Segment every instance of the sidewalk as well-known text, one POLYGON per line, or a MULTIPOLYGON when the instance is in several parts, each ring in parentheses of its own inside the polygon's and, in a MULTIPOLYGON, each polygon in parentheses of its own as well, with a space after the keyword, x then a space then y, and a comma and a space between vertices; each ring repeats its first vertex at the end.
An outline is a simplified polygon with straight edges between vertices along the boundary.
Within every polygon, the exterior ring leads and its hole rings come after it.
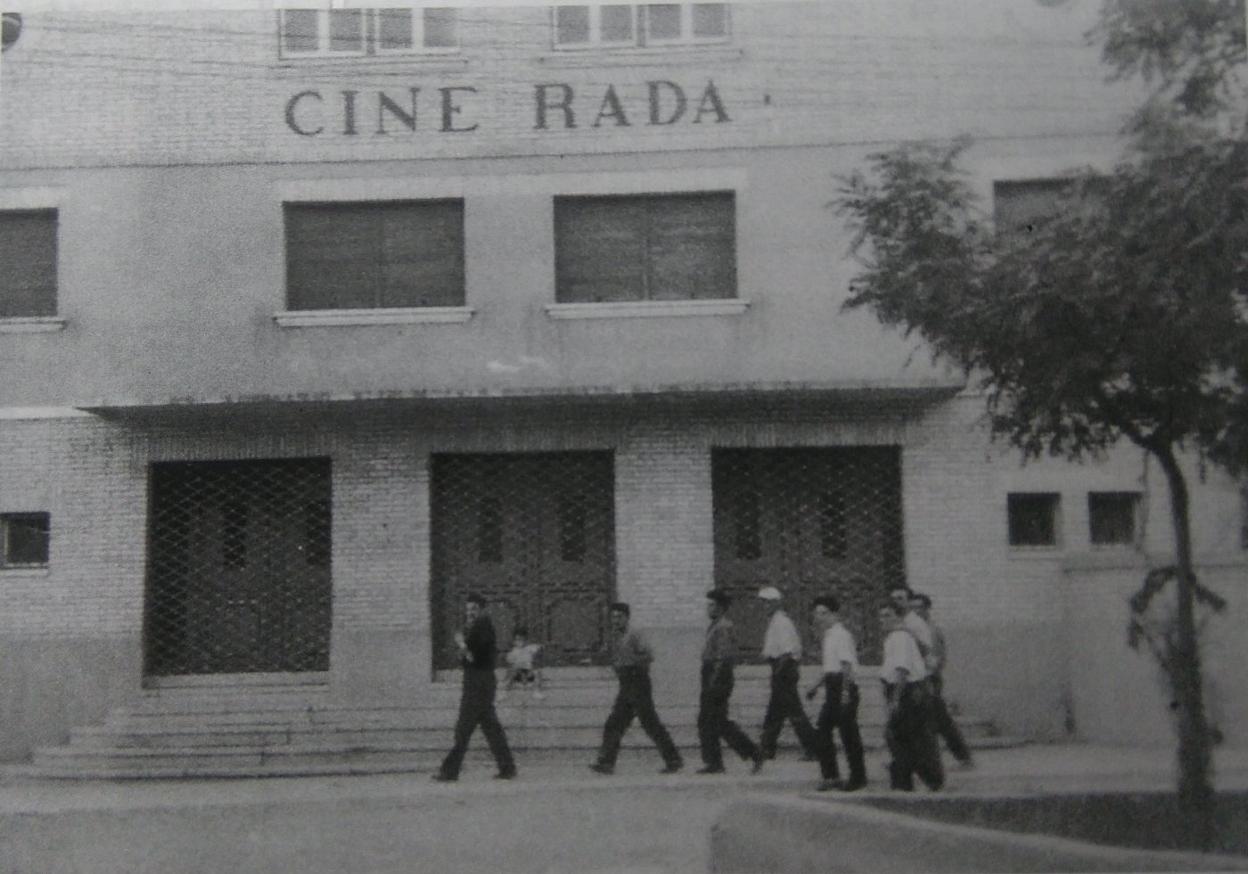
MULTIPOLYGON (((409 804, 425 797, 445 800, 459 796, 521 796, 538 793, 592 793, 622 790, 699 790, 722 786, 726 795, 749 791, 805 793, 813 790, 818 781, 817 765, 790 757, 770 762, 758 776, 750 776, 746 764, 732 760, 727 775, 700 776, 693 773, 699 763, 688 759, 685 771, 672 776, 656 774, 661 762, 649 752, 622 756, 616 775, 608 777, 590 774, 584 753, 574 752, 563 758, 518 756, 520 778, 507 782, 492 780, 493 766, 471 755, 457 784, 432 783, 429 773, 317 777, 254 778, 229 780, 69 781, 34 780, 0 772, 0 816, 53 814, 72 811, 167 809, 247 805, 267 806, 352 800, 409 804)), ((947 793, 1047 793, 1106 790, 1167 790, 1175 785, 1175 754, 1173 748, 1131 748, 1076 744, 1036 745, 980 752, 974 770, 958 770, 950 758, 947 793)), ((1215 783, 1220 790, 1248 790, 1248 750, 1215 750, 1215 783)), ((868 753, 869 792, 887 792, 883 752, 868 753)))

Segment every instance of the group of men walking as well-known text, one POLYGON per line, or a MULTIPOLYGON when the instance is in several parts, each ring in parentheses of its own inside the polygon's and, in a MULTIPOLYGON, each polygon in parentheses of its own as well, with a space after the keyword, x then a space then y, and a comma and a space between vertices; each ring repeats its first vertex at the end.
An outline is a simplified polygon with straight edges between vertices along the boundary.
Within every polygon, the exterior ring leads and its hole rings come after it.
MULTIPOLYGON (((813 599, 813 615, 820 637, 822 676, 805 693, 809 701, 824 691, 824 701, 814 725, 807 716, 799 690, 803 643, 795 625, 783 608, 781 591, 766 586, 757 592, 770 615, 761 650, 770 667, 770 694, 759 741, 753 741, 728 715, 738 653, 735 626, 728 617, 732 596, 718 589, 706 593, 709 623, 702 652, 697 727, 702 764, 697 774, 724 773, 723 744, 751 765, 751 773, 758 773, 776 752, 777 739, 786 722, 791 723, 808 760, 818 761, 821 774, 820 790, 856 791, 867 784, 863 746, 858 725, 858 651, 852 634, 843 622, 837 597, 830 594, 813 599), (848 780, 840 779, 834 733, 839 735, 848 770, 848 780)), ((972 757, 941 696, 945 651, 943 634, 928 619, 932 599, 897 586, 879 612, 885 635, 881 672, 888 712, 885 736, 891 756, 890 787, 913 791, 915 775, 934 791, 944 784, 937 736, 944 736, 953 756, 969 766, 972 757)), ((630 627, 632 609, 622 601, 610 607, 612 636, 607 652, 618 679, 618 691, 604 727, 597 759, 589 767, 598 774, 613 774, 623 736, 636 718, 663 758, 663 774, 681 771, 684 762, 654 704, 650 670, 655 654, 642 633, 630 627)), ((471 733, 480 725, 498 766, 497 779, 513 779, 517 769, 494 708, 496 636, 480 595, 467 598, 465 630, 455 636, 463 667, 463 690, 453 746, 434 778, 443 782, 457 779, 471 733)))

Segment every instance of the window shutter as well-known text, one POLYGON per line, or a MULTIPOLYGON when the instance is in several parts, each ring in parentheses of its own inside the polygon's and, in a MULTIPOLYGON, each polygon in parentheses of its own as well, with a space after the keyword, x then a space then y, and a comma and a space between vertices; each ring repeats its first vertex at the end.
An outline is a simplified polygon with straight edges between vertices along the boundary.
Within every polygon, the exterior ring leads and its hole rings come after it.
POLYGON ((699 195, 657 198, 651 202, 650 254, 650 289, 652 299, 720 299, 736 297, 734 197, 730 192, 699 195))
POLYGON ((556 262, 557 280, 556 299, 560 302, 599 302, 645 300, 646 225, 647 217, 645 205, 636 198, 607 197, 603 198, 557 198, 555 203, 556 219, 556 262))
POLYGON ((56 315, 57 301, 57 210, 23 210, 0 213, 0 317, 35 317, 56 315))

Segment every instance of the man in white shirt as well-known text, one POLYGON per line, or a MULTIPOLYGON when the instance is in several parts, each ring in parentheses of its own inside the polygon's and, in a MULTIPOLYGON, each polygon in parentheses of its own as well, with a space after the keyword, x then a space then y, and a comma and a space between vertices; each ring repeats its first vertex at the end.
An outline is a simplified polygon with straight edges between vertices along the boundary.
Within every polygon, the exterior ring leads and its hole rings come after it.
POLYGON ((943 672, 947 659, 947 648, 943 631, 930 617, 932 601, 929 595, 917 592, 912 595, 911 612, 919 617, 927 624, 931 634, 932 645, 927 658, 931 696, 931 709, 934 723, 933 728, 938 737, 943 737, 950 752, 965 770, 974 766, 972 754, 956 723, 953 719, 943 698, 943 672))
POLYGON ((825 689, 825 699, 816 723, 816 730, 820 743, 821 792, 837 788, 843 791, 856 791, 866 785, 864 754, 858 723, 859 692, 855 679, 858 663, 856 646, 852 635, 841 621, 839 602, 833 595, 815 598, 813 609, 815 623, 821 629, 823 674, 820 683, 808 689, 807 696, 812 701, 821 686, 825 689), (833 728, 839 731, 849 769, 849 782, 842 784, 839 780, 836 749, 833 728))
POLYGON ((786 720, 791 722, 807 757, 813 760, 819 757, 819 744, 817 735, 803 707, 798 689, 799 671, 802 655, 802 642, 794 624, 783 610, 780 590, 773 587, 765 587, 759 590, 758 597, 764 601, 771 619, 765 632, 762 654, 769 662, 771 669, 770 694, 759 745, 765 758, 774 758, 778 737, 786 720))
POLYGON ((888 716, 885 735, 892 758, 890 765, 890 784, 893 789, 914 791, 913 777, 917 774, 924 783, 934 791, 943 786, 944 776, 939 751, 931 724, 926 664, 914 637, 903 625, 903 610, 896 602, 890 602, 880 609, 880 620, 886 633, 881 677, 888 707, 888 716))
POLYGON ((890 591, 889 597, 891 602, 901 610, 902 627, 912 635, 918 645, 921 654, 926 662, 933 647, 933 636, 929 625, 919 614, 912 609, 914 597, 912 592, 907 586, 895 586, 890 591))

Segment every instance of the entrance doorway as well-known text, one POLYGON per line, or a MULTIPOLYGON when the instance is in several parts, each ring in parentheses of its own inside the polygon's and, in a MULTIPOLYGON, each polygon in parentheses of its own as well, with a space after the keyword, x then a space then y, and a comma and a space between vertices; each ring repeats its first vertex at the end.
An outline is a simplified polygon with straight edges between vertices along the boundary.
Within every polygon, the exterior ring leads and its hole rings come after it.
MULTIPOLYGON (((763 606, 755 596, 761 586, 775 586, 785 594, 785 607, 806 641, 813 641, 811 599, 823 593, 837 595, 847 624, 857 641, 862 662, 879 664, 882 644, 877 608, 891 586, 905 583, 899 449, 895 447, 841 447, 809 449, 714 449, 712 460, 715 574, 716 585, 734 595, 733 617, 744 652, 758 659, 767 619, 763 606)), ((817 646, 807 652, 808 661, 818 661, 817 646)))

